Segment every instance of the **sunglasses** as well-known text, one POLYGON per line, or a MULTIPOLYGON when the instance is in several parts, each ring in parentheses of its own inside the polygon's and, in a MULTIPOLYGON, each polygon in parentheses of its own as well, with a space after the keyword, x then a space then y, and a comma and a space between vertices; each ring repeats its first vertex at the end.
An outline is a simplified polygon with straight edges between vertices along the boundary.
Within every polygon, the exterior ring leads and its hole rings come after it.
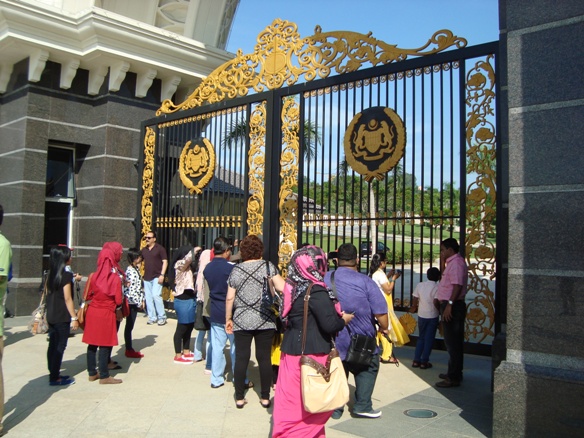
POLYGON ((155 237, 153 236, 145 236, 145 239, 148 240, 152 239, 155 237))

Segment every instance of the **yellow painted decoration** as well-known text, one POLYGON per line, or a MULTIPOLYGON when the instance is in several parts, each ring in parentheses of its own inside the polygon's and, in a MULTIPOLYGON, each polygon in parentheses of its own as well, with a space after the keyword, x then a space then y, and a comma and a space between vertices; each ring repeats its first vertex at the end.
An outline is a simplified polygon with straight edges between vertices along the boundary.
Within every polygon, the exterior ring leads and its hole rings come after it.
POLYGON ((211 142, 205 138, 197 138, 199 139, 187 142, 181 153, 179 161, 179 176, 184 186, 192 193, 201 194, 204 187, 207 186, 213 177, 215 170, 215 151, 211 142))
POLYGON ((141 204, 141 233, 142 237, 140 247, 143 248, 146 244, 143 238, 152 228, 153 210, 152 205, 154 177, 154 158, 156 142, 156 134, 152 128, 147 127, 143 144, 144 144, 144 167, 142 173, 142 190, 143 192, 141 204))
POLYGON ((264 187, 265 165, 265 146, 266 124, 266 103, 265 101, 255 107, 250 118, 250 149, 248 154, 249 172, 249 197, 247 207, 248 218, 247 219, 249 235, 262 235, 264 204, 264 187))
POLYGON ((381 107, 371 107, 357 114, 350 123, 345 133, 344 142, 344 150, 348 164, 369 183, 374 179, 382 180, 388 172, 392 170, 403 156, 406 142, 405 124, 393 109, 381 107))
POLYGON ((467 163, 467 174, 473 175, 475 179, 468 184, 466 210, 467 234, 465 243, 467 264, 469 268, 468 292, 474 292, 475 297, 468 306, 465 335, 467 341, 480 343, 488 337, 494 335, 495 311, 495 294, 490 285, 496 278, 496 248, 489 236, 495 234, 496 202, 496 154, 495 105, 495 81, 494 56, 490 55, 484 60, 477 61, 467 74, 466 91, 466 104, 469 109, 466 122, 467 163))
POLYGON ((279 246, 279 268, 282 273, 286 273, 288 264, 294 251, 297 247, 297 234, 298 198, 294 192, 298 184, 299 140, 298 134, 300 119, 300 113, 298 104, 294 99, 290 98, 284 101, 281 115, 283 143, 280 161, 280 175, 281 183, 279 195, 280 229, 281 240, 279 246))
POLYGON ((257 42, 253 53, 243 54, 240 49, 233 60, 227 62, 213 71, 185 101, 177 105, 168 99, 164 101, 156 115, 175 112, 246 95, 250 92, 261 92, 267 89, 274 89, 295 84, 302 78, 306 81, 327 77, 332 73, 341 74, 355 71, 364 66, 373 66, 405 60, 409 57, 431 55, 452 47, 461 48, 466 46, 467 41, 454 35, 450 30, 438 30, 422 47, 411 49, 403 49, 373 38, 371 33, 365 34, 346 31, 322 32, 321 26, 316 26, 314 35, 302 39, 297 31, 297 25, 285 20, 277 19, 258 35, 257 42))

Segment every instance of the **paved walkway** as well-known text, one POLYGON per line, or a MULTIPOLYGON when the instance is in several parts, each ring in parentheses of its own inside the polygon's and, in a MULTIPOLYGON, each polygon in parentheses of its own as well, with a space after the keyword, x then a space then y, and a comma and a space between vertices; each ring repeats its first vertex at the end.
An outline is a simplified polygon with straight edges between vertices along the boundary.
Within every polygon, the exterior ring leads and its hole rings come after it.
MULTIPOLYGON (((203 362, 190 365, 173 364, 172 338, 176 322, 171 318, 166 326, 148 326, 140 313, 134 331, 134 346, 146 355, 143 359, 128 359, 123 356, 123 348, 114 347, 114 358, 124 367, 114 375, 124 380, 122 385, 103 385, 88 381, 85 362, 86 345, 82 343, 80 333, 70 338, 63 365, 63 374, 76 376, 77 383, 65 388, 49 387, 46 360, 47 341, 45 335, 32 336, 27 330, 28 317, 11 318, 5 321, 5 348, 3 364, 5 387, 5 410, 4 425, 9 437, 161 437, 270 437, 272 408, 265 410, 260 406, 257 386, 246 395, 249 403, 242 411, 235 408, 233 387, 230 383, 219 389, 211 389, 209 376, 203 373, 203 362)), ((433 368, 429 370, 411 369, 412 347, 396 349, 396 356, 402 360, 402 366, 382 365, 374 393, 374 407, 384 412, 380 419, 353 419, 347 411, 340 420, 330 420, 327 424, 327 438, 367 437, 491 437, 492 411, 492 394, 490 390, 490 358, 472 356, 465 357, 465 379, 462 387, 439 390, 433 386, 438 374, 445 371, 446 353, 438 351, 432 354, 433 368), (403 412, 410 409, 432 410, 436 417, 425 419, 410 418, 403 412)), ((259 383, 257 366, 253 362, 248 373, 251 379, 259 383)))

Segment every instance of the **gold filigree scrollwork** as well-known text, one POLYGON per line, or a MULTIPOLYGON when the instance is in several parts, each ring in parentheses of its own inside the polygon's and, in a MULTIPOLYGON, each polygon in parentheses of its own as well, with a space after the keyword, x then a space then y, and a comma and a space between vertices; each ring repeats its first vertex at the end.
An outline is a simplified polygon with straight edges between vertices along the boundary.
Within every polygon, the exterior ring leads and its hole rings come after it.
MULTIPOLYGON (((142 236, 145 236, 152 228, 153 208, 152 203, 153 197, 154 175, 154 160, 156 140, 156 132, 151 128, 146 126, 146 131, 143 144, 144 144, 144 165, 142 173, 142 190, 143 192, 141 204, 141 226, 142 236)), ((141 240, 141 249, 146 244, 143 238, 141 240)))
POLYGON ((298 197, 293 190, 297 186, 298 182, 299 140, 298 133, 299 129, 300 115, 298 103, 294 98, 286 98, 283 103, 281 116, 282 120, 282 150, 280 160, 280 175, 281 183, 279 195, 280 229, 281 239, 278 252, 280 272, 285 273, 291 257, 297 246, 297 233, 298 197))
POLYGON ((495 92, 495 82, 494 55, 488 55, 486 59, 476 62, 473 68, 468 71, 466 79, 466 104, 469 109, 466 122, 467 164, 467 174, 477 176, 467 187, 466 218, 468 228, 466 242, 466 255, 469 268, 469 292, 474 292, 475 297, 468 305, 465 336, 467 340, 474 340, 479 343, 495 333, 493 329, 495 318, 494 302, 495 296, 492 286, 496 276, 495 254, 496 250, 494 242, 495 230, 494 222, 496 217, 496 163, 495 92))
POLYGON ((298 33, 296 24, 281 19, 277 19, 259 35, 253 53, 244 55, 240 49, 233 60, 227 62, 213 71, 185 101, 177 105, 168 99, 163 102, 156 114, 170 113, 245 95, 251 90, 259 92, 297 83, 303 76, 306 81, 328 77, 333 71, 339 74, 351 72, 368 65, 375 66, 404 60, 412 56, 424 56, 434 54, 453 47, 460 48, 465 47, 468 41, 456 36, 449 30, 438 30, 422 47, 411 49, 402 49, 373 38, 371 32, 367 34, 344 31, 323 32, 318 25, 313 36, 302 38, 298 33))
POLYGON ((250 118, 250 149, 248 155, 249 169, 249 188, 250 196, 248 200, 247 209, 248 216, 247 220, 248 226, 248 234, 253 235, 261 235, 263 224, 264 202, 265 151, 266 119, 266 103, 265 101, 255 107, 250 118))

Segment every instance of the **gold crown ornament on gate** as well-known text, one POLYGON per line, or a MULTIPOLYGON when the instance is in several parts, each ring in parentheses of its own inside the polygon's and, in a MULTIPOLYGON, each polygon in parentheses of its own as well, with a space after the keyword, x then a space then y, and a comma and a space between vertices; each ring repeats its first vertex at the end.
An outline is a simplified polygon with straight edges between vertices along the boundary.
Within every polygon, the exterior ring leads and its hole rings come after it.
POLYGON ((383 180, 386 174, 395 167, 403 155, 406 142, 406 136, 404 124, 402 120, 393 109, 382 107, 371 107, 357 114, 350 123, 345 133, 344 144, 345 155, 348 163, 356 172, 362 175, 367 182, 372 182, 373 179, 383 180))
POLYGON ((203 188, 206 187, 212 178, 215 170, 215 153, 213 145, 209 140, 203 137, 199 137, 186 143, 181 153, 179 163, 179 173, 181 181, 190 193, 202 193, 203 188))

